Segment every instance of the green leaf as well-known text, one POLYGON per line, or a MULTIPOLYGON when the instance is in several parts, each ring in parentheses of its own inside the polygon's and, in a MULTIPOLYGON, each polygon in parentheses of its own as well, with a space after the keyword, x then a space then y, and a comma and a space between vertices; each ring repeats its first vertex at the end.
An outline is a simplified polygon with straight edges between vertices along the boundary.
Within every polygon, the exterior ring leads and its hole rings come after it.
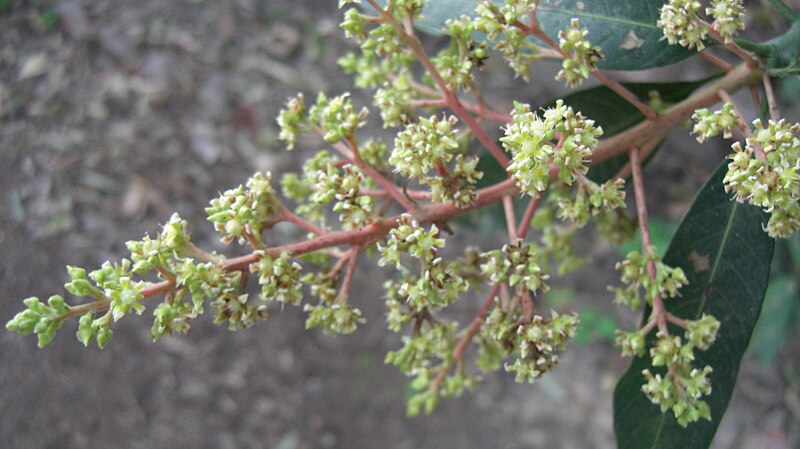
MULTIPOLYGON (((676 45, 669 45, 663 37, 661 29, 656 26, 664 0, 610 1, 567 0, 542 0, 537 9, 537 17, 544 32, 557 41, 558 32, 567 28, 572 18, 579 18, 581 27, 587 28, 589 32, 587 37, 593 44, 601 47, 605 60, 600 63, 599 68, 607 70, 642 70, 676 63, 697 53, 676 45)), ((436 0, 428 2, 422 13, 423 17, 415 23, 418 28, 428 33, 436 35, 441 34, 446 20, 458 18, 462 15, 474 16, 475 0, 436 0)), ((495 0, 499 5, 503 2, 495 0)))
MULTIPOLYGON (((712 420, 690 424, 688 428, 681 428, 670 411, 663 413, 641 393, 643 368, 657 371, 651 366, 649 357, 635 358, 617 385, 614 396, 615 431, 620 449, 708 448, 727 407, 735 385, 740 363, 759 315, 768 280, 774 243, 762 229, 768 218, 760 209, 731 201, 721 182, 728 167, 723 163, 701 190, 677 231, 664 258, 666 265, 683 268, 690 283, 680 291, 683 296, 665 301, 665 307, 673 314, 684 319, 698 319, 704 312, 714 316, 722 323, 717 340, 708 350, 697 353, 696 366, 712 365, 714 371, 710 378, 713 386, 712 394, 706 398, 711 410, 712 420)), ((652 346, 655 331, 648 338, 648 349, 652 346)))

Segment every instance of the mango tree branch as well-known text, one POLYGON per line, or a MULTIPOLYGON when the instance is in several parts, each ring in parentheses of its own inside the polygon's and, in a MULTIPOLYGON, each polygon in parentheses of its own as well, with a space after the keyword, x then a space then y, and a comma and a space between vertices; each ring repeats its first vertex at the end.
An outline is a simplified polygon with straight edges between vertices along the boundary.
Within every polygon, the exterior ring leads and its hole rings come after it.
MULTIPOLYGON (((725 76, 701 89, 686 99, 665 110, 656 120, 643 122, 619 134, 601 141, 591 156, 591 163, 598 163, 627 151, 632 147, 647 143, 656 135, 667 131, 691 115, 695 109, 706 107, 720 100, 719 90, 732 92, 761 80, 761 69, 747 64, 741 64, 725 76)), ((398 216, 394 216, 357 230, 349 231, 330 231, 308 240, 265 250, 266 254, 273 256, 279 256, 285 252, 298 255, 341 245, 364 245, 378 240, 397 225, 398 216)), ((443 222, 469 211, 501 200, 505 195, 517 195, 519 191, 513 180, 507 180, 479 190, 477 200, 467 208, 459 209, 450 204, 436 204, 414 209, 411 214, 421 223, 443 222)), ((107 309, 111 303, 106 300, 98 300, 93 302, 72 307, 60 320, 89 312, 96 312, 107 309)), ((239 271, 246 270, 250 264, 258 260, 256 253, 224 260, 221 264, 227 271, 239 271)), ((162 281, 148 286, 140 292, 144 297, 156 296, 167 292, 174 286, 170 281, 162 281)), ((349 151, 344 144, 340 144, 345 151, 349 151)), ((403 202, 407 202, 401 192, 403 202)), ((396 192, 396 186, 390 184, 396 192)), ((386 192, 393 192, 390 187, 386 192)), ((637 149, 636 158, 640 156, 637 149)), ((399 198, 394 194, 393 199, 399 198)))
MULTIPOLYGON (((295 256, 342 245, 349 245, 365 247, 380 239, 399 224, 400 216, 394 216, 356 230, 326 232, 309 240, 267 249, 261 252, 224 260, 219 263, 225 271, 245 271, 252 264, 265 255, 272 257, 278 257, 285 253, 295 256)), ((501 200, 505 196, 518 194, 518 189, 514 181, 509 179, 478 191, 478 197, 469 207, 460 209, 450 204, 436 204, 417 209, 412 212, 416 220, 422 223, 444 222, 466 212, 501 200)), ((60 321, 89 312, 96 312, 108 309, 111 301, 102 299, 74 307, 57 319, 60 321)), ((139 292, 145 299, 166 293, 174 288, 174 281, 162 281, 148 286, 139 292)))
POLYGON ((633 146, 639 146, 647 142, 655 135, 671 129, 690 116, 697 109, 710 106, 720 100, 719 89, 732 92, 757 82, 761 79, 761 70, 757 67, 741 64, 723 77, 702 88, 684 100, 663 111, 656 120, 644 121, 615 136, 601 140, 591 157, 592 164, 626 152, 633 146))

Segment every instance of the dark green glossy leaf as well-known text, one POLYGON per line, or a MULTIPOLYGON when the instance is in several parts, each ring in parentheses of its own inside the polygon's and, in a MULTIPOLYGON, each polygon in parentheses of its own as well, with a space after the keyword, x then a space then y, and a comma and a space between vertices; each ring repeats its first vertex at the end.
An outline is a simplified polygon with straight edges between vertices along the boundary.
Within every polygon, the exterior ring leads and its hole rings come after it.
MULTIPOLYGON (((539 5, 537 15, 543 31, 553 39, 557 39, 558 32, 567 28, 572 18, 579 18, 582 27, 589 29, 588 39, 594 44, 601 47, 605 60, 600 64, 600 68, 608 70, 640 70, 674 64, 697 53, 676 45, 670 45, 664 40, 661 29, 656 26, 664 0, 615 1, 577 0, 542 0, 539 5)), ((424 10, 422 19, 417 22, 417 26, 423 31, 433 34, 440 34, 446 21, 465 15, 474 16, 475 0, 436 0, 428 2, 424 10)))
MULTIPOLYGON (((728 167, 723 163, 702 189, 677 231, 664 258, 665 264, 682 267, 690 283, 683 288, 681 297, 665 301, 666 308, 676 316, 687 319, 697 319, 705 312, 713 315, 722 323, 717 340, 709 350, 697 352, 696 366, 712 365, 714 371, 711 376, 713 391, 706 399, 711 409, 712 421, 701 421, 684 428, 680 427, 671 412, 661 413, 659 407, 651 403, 640 390, 644 380, 641 373, 644 368, 658 373, 664 370, 652 368, 649 357, 636 358, 618 383, 614 395, 615 431, 620 449, 708 448, 727 407, 735 385, 740 363, 759 315, 768 281, 773 248, 773 242, 762 229, 768 217, 760 209, 731 201, 721 182, 728 167)), ((654 332, 648 337, 648 347, 653 343, 654 332)))

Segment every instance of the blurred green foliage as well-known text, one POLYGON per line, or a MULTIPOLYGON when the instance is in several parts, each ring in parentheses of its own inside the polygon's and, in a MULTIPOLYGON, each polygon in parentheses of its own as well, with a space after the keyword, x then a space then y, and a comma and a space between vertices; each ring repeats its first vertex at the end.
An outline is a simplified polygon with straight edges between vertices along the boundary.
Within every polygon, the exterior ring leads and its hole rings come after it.
POLYGON ((798 277, 800 277, 800 236, 796 235, 789 239, 777 242, 771 270, 771 277, 764 301, 762 312, 750 343, 749 350, 755 357, 761 365, 769 365, 774 361, 784 343, 800 325, 800 296, 798 290, 798 277))

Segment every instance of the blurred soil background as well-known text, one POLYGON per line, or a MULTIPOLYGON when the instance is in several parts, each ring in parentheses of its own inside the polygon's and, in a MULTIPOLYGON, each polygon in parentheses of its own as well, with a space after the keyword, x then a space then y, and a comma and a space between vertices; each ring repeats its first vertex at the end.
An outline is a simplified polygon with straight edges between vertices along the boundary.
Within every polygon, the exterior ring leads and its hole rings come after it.
MULTIPOLYGON (((280 172, 295 169, 324 144, 305 138, 291 154, 277 141, 276 115, 286 99, 300 91, 313 100, 319 90, 335 94, 351 89, 349 79, 334 62, 353 46, 338 29, 337 1, 243 0, 116 0, 0 0, 0 322, 5 323, 22 308, 22 298, 63 293, 67 264, 91 267, 126 256, 124 242, 157 231, 175 210, 188 220, 195 241, 202 247, 236 254, 236 248, 223 249, 202 209, 218 192, 238 185, 256 170, 280 172)), ((273 311, 269 321, 236 334, 211 324, 210 315, 196 321, 187 335, 150 342, 151 306, 142 318, 127 317, 116 325, 114 338, 105 350, 85 349, 73 338, 76 322, 67 323, 51 347, 38 351, 35 340, 0 330, 0 447, 17 449, 148 448, 349 448, 614 448, 611 394, 615 381, 627 366, 609 340, 615 325, 632 326, 638 319, 613 305, 605 286, 616 282, 617 250, 589 239, 582 245, 591 260, 582 272, 554 281, 553 308, 582 311, 585 327, 580 341, 569 349, 557 371, 535 385, 517 384, 504 372, 489 375, 474 393, 442 402, 433 416, 410 419, 405 416, 406 378, 382 362, 386 351, 398 346, 400 337, 385 330, 380 286, 389 274, 374 267, 376 258, 361 261, 352 299, 370 321, 351 336, 332 338, 304 328, 304 312, 292 307, 273 311)), ((779 338, 773 361, 760 365, 751 354, 746 357, 731 406, 720 427, 714 448, 786 449, 800 445, 800 344, 790 322, 788 339, 779 338)), ((707 175, 721 162, 724 151, 698 146, 682 131, 675 133, 645 172, 654 185, 670 185, 666 191, 651 190, 653 209, 667 228, 679 219, 707 175)), ((502 109, 511 109, 511 98, 542 102, 556 95, 546 70, 541 87, 511 88, 509 71, 490 64, 483 77, 488 95, 502 109)), ((504 238, 464 228, 448 240, 448 246, 479 244, 485 249, 504 238)), ((669 78, 692 78, 688 66, 660 74, 669 78)), ((478 306, 476 297, 462 303, 465 323, 478 306)), ((767 12, 753 15, 767 34, 773 32, 767 12)), ((302 238, 291 228, 278 228, 278 240, 302 238)), ((358 104, 370 104, 364 93, 354 93, 358 104)), ((377 134, 389 136, 380 130, 375 111, 372 122, 377 134)))

